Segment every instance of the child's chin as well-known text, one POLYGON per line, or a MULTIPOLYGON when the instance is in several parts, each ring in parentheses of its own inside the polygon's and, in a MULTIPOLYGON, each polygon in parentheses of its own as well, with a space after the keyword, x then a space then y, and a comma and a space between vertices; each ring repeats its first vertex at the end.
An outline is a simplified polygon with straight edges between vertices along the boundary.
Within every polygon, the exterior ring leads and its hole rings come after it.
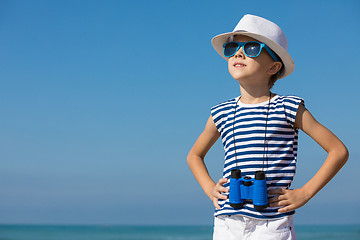
POLYGON ((245 75, 247 74, 239 73, 234 73, 236 74, 231 74, 231 75, 235 80, 240 81, 245 80, 247 76, 245 75))

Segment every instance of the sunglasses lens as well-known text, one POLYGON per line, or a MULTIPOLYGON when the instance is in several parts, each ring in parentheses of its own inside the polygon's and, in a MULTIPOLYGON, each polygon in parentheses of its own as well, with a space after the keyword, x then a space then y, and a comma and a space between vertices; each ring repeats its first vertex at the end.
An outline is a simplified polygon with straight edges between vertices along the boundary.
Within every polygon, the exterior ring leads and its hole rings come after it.
POLYGON ((238 49, 238 44, 234 42, 229 42, 231 43, 227 43, 224 47, 224 56, 227 57, 234 55, 238 49))
POLYGON ((244 47, 244 51, 247 55, 251 57, 255 57, 258 56, 261 50, 261 47, 259 43, 253 42, 249 42, 251 43, 246 43, 244 47))

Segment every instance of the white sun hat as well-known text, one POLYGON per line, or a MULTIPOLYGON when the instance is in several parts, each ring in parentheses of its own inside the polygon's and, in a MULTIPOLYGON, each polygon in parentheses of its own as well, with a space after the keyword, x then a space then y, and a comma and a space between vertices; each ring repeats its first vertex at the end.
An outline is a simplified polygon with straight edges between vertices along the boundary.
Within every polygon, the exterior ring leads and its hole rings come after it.
POLYGON ((233 31, 215 36, 211 41, 213 46, 217 53, 221 56, 226 60, 230 58, 223 56, 223 44, 229 41, 229 37, 237 35, 242 35, 251 37, 261 42, 266 44, 269 48, 279 56, 283 63, 283 69, 277 79, 283 78, 292 73, 295 67, 293 60, 287 51, 288 47, 287 39, 284 33, 279 26, 272 22, 264 18, 248 14, 241 19, 233 31))

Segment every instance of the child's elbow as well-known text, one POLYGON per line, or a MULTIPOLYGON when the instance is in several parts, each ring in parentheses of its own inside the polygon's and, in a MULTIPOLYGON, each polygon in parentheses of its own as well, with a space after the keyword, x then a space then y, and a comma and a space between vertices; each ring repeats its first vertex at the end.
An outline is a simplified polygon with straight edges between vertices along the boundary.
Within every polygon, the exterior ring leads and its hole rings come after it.
POLYGON ((339 150, 338 152, 340 157, 338 158, 342 160, 343 165, 346 163, 349 157, 349 152, 345 145, 342 145, 342 146, 339 150))
POLYGON ((345 147, 344 152, 344 162, 346 162, 348 160, 349 156, 349 152, 347 148, 345 146, 344 149, 345 147))
POLYGON ((203 158, 197 154, 195 153, 191 150, 188 155, 187 158, 187 163, 189 166, 190 167, 194 164, 196 164, 196 162, 202 161, 203 158))
POLYGON ((189 154, 187 156, 187 162, 189 166, 191 162, 191 156, 189 151, 189 154))
POLYGON ((194 158, 192 151, 190 151, 187 156, 187 162, 190 167, 192 163, 194 158))

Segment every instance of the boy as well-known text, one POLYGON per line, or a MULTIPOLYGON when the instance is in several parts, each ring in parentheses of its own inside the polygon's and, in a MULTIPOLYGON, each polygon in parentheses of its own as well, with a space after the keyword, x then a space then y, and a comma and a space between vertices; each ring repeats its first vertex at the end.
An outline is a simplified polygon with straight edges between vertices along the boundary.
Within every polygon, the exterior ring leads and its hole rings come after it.
MULTIPOLYGON (((203 131, 188 154, 187 161, 195 177, 216 208, 215 214, 213 239, 296 239, 292 216, 296 209, 304 205, 334 177, 348 159, 348 151, 342 142, 329 130, 319 123, 315 119, 305 107, 303 99, 295 96, 281 96, 271 93, 270 89, 277 79, 283 78, 292 73, 294 66, 293 60, 287 51, 287 40, 282 30, 274 23, 263 18, 251 15, 245 15, 239 22, 233 32, 217 35, 212 40, 213 46, 218 53, 228 61, 228 68, 232 77, 239 82, 241 96, 229 100, 215 106, 211 110, 211 114, 203 131), (322 166, 312 179, 299 189, 289 189, 295 173, 297 152, 298 129, 302 130, 317 142, 329 154, 322 166), (229 202, 229 187, 233 169, 241 169, 241 177, 254 178, 255 172, 261 170, 265 173, 268 198, 264 209, 258 209, 252 199, 245 199, 243 205, 236 207, 229 202), (223 177, 216 184, 210 177, 204 162, 205 155, 221 135, 224 148, 225 158, 223 177)), ((251 183, 244 180, 242 184, 251 183)))

